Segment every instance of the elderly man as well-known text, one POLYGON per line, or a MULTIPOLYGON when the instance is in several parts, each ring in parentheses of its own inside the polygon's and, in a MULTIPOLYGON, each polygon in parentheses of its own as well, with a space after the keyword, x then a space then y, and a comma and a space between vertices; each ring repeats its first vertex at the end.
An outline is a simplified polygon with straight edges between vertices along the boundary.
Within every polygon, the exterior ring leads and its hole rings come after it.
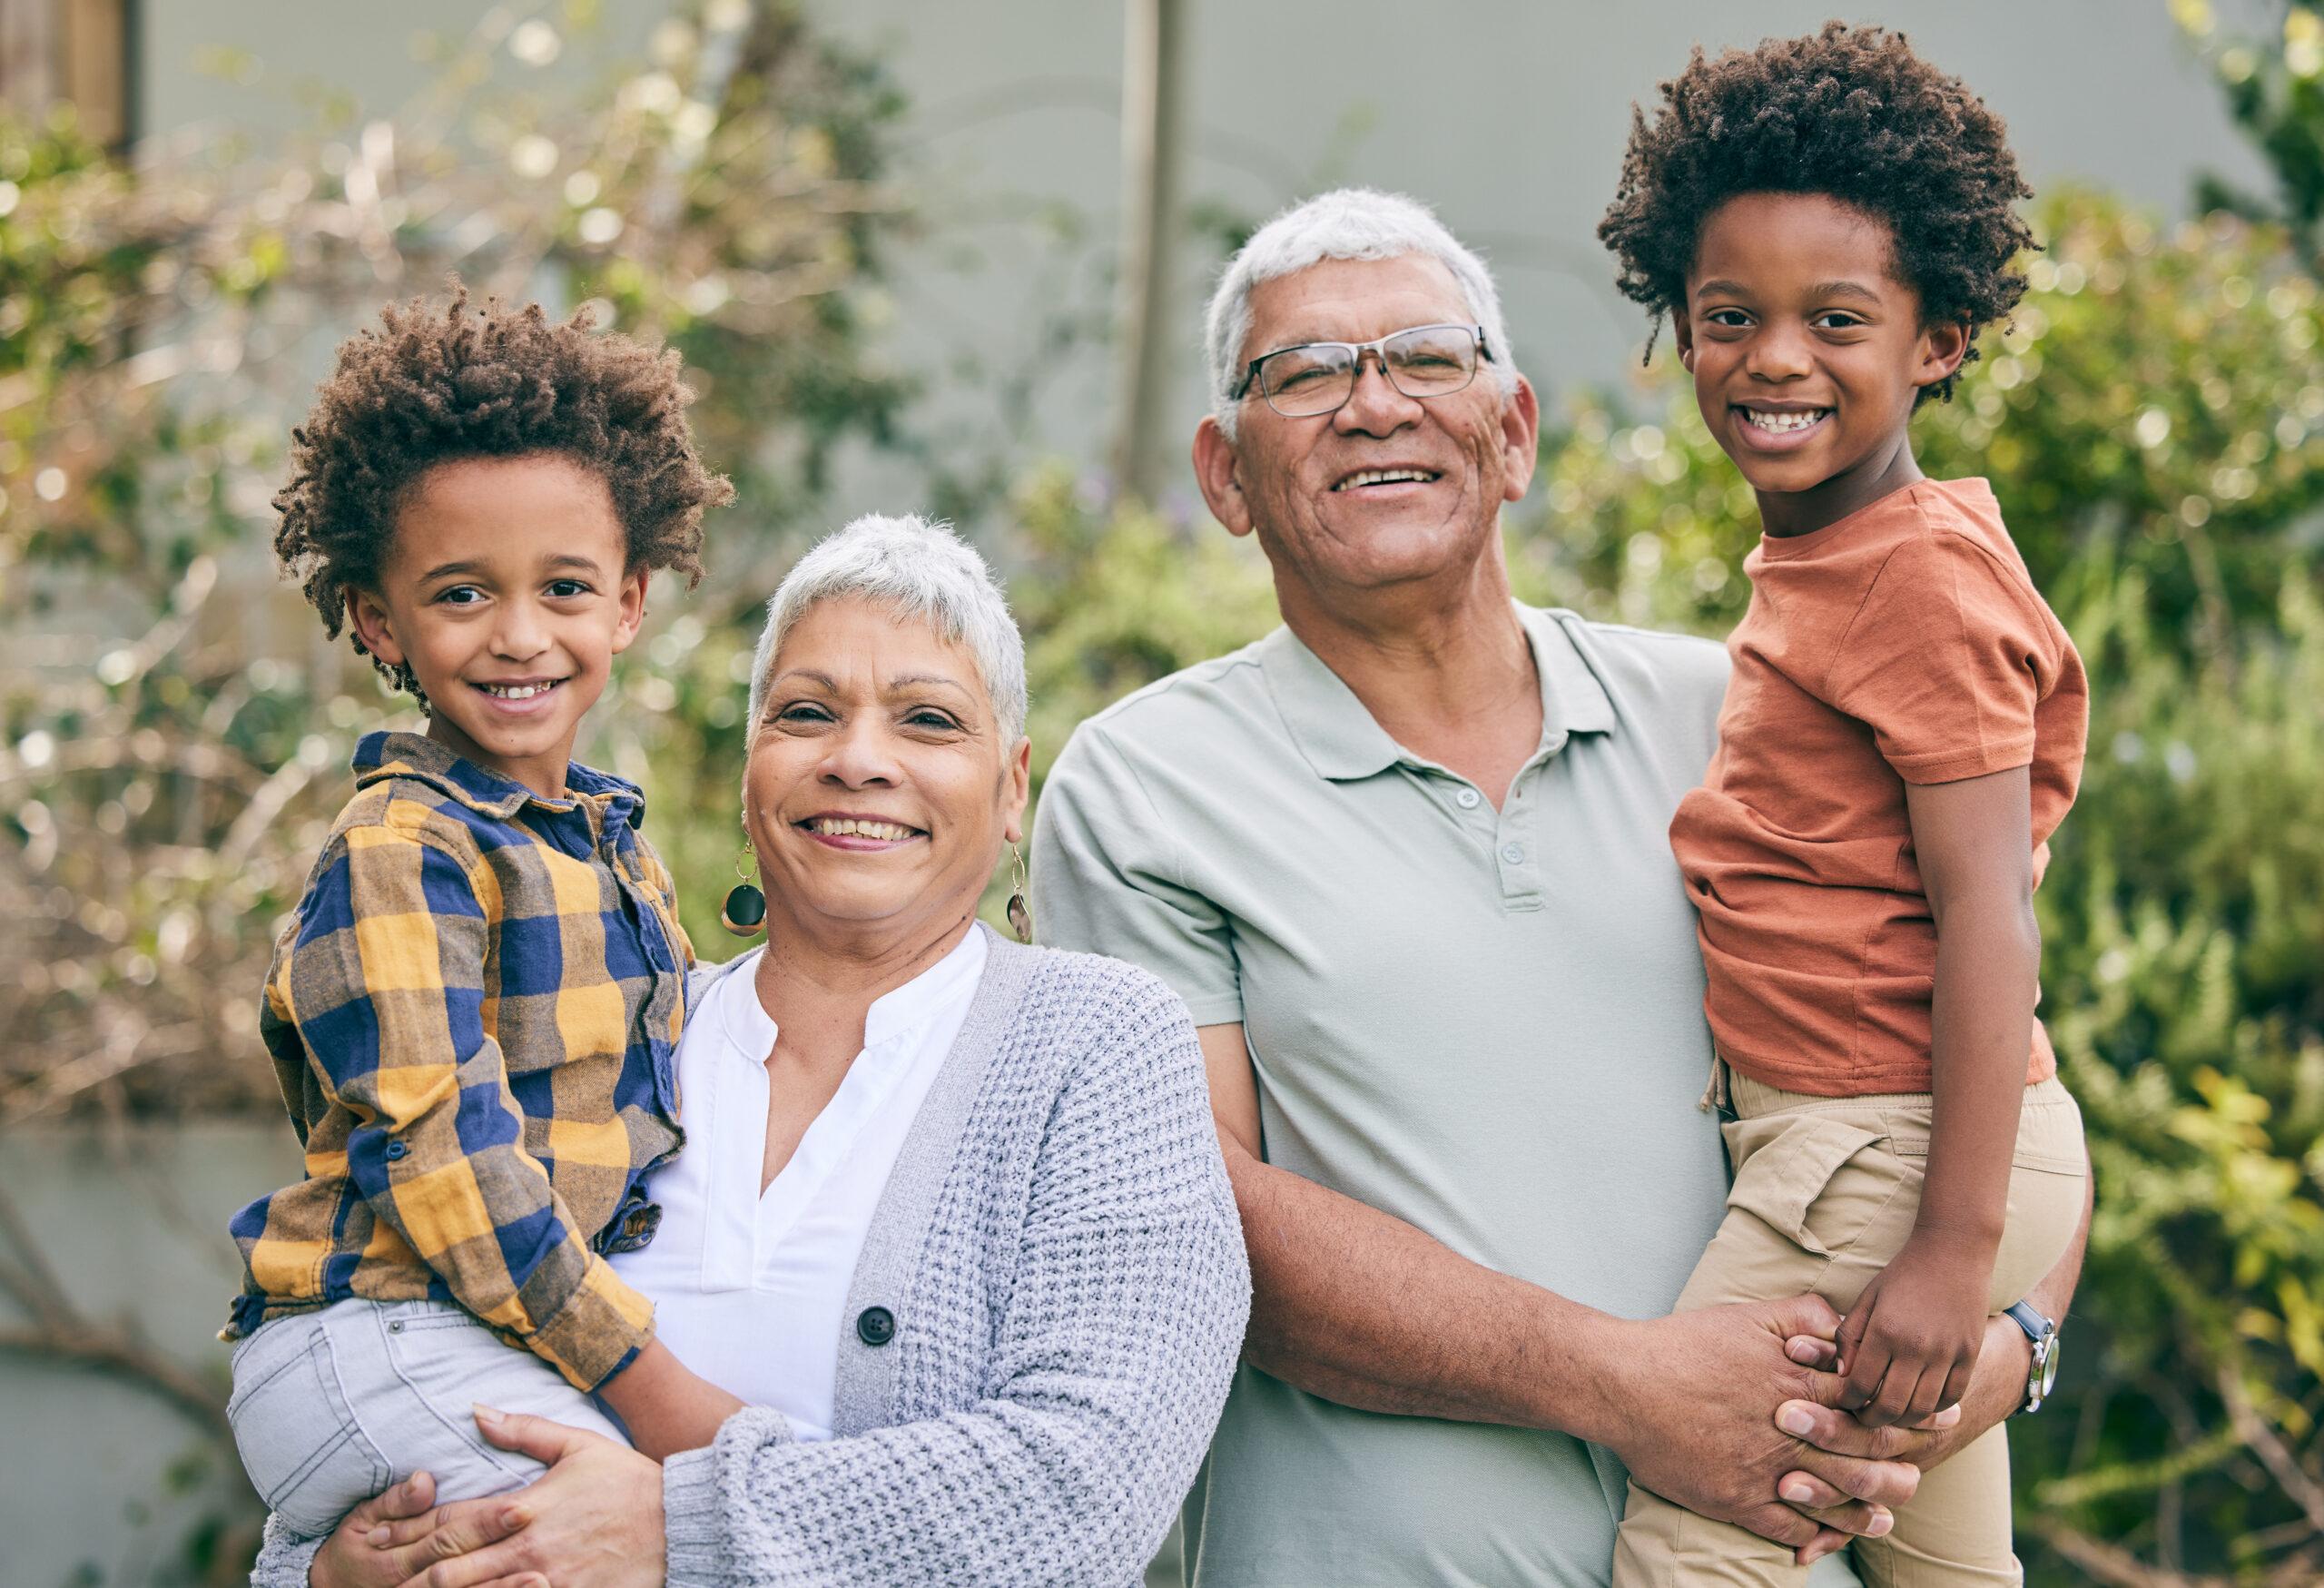
MULTIPOLYGON (((1693 916, 1664 836, 1673 808, 1709 760, 1726 665, 1718 646, 1519 606, 1509 592, 1499 509, 1522 497, 1536 460, 1537 399, 1513 365, 1491 276, 1423 208, 1405 199, 1354 190, 1318 197, 1270 222, 1229 264, 1209 313, 1216 413, 1198 428, 1193 459, 1210 510, 1232 534, 1256 534, 1272 567, 1285 626, 1251 646, 1161 680, 1081 725, 1046 785, 1035 834, 1036 919, 1048 940, 1138 962, 1175 985, 1201 1025, 1214 1110, 1249 1244, 1256 1297, 1243 1366, 1186 1519, 1190 1577, 1201 1588, 1606 1583, 1628 1469, 1655 1491, 1820 1555, 1886 1523, 1923 1465, 2020 1406, 2034 1351, 2016 1324, 1995 1322, 1957 1421, 1939 1430, 1867 1430, 1825 1406, 1836 1381, 1809 1368, 1837 1320, 1818 1298, 1665 1316, 1720 1217, 1725 1179, 1716 1121, 1695 1106, 1710 1063, 1693 916)), ((2031 1302, 2060 1317, 2079 1264, 2079 1242, 2031 1302)))

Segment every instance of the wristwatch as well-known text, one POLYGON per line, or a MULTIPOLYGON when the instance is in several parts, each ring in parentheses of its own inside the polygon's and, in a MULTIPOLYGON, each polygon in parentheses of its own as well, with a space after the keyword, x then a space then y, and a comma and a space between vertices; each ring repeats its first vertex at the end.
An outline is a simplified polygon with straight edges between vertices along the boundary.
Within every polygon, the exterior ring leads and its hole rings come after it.
POLYGON ((2029 1415, 2038 1410, 2053 1387, 2058 1369, 2058 1325, 2022 1300, 2007 1308, 2006 1315, 2025 1333, 2032 1346, 2032 1356, 2024 1401, 2011 1415, 2029 1415))

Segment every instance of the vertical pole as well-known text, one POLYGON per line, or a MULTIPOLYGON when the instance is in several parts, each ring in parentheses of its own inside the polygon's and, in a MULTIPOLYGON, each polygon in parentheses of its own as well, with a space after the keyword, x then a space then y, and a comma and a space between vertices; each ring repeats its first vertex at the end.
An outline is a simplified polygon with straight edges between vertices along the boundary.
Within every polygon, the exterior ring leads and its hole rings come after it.
POLYGON ((1179 306, 1174 294, 1184 112, 1184 54, 1187 0, 1125 0, 1126 39, 1123 118, 1123 222, 1119 286, 1116 426, 1111 459, 1119 492, 1151 503, 1165 478, 1166 439, 1162 433, 1174 333, 1185 329, 1171 323, 1179 306))

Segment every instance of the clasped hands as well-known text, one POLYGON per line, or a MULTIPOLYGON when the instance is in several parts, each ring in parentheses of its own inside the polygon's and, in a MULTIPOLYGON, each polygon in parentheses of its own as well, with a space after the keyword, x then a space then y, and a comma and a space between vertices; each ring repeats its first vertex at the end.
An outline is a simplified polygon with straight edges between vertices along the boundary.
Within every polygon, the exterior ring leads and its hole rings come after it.
POLYGON ((1792 1546, 1803 1563, 1844 1547, 1851 1536, 1881 1536, 1894 1523, 1889 1508, 1912 1497, 1922 1470, 2003 1418, 2015 1406, 2024 1374, 2004 1385, 2007 1337, 2024 1337, 2006 1319, 1984 1322, 1977 1335, 1993 1372, 1962 1371, 1962 1388, 1938 1410, 1914 1412, 1918 1379, 1905 1383, 1906 1410, 1884 1412, 1887 1393, 1877 1372, 1866 1387, 1837 1372, 1843 1338, 1856 1351, 1858 1369, 1874 1366, 1861 1342, 1873 1314, 1861 1301, 1846 1323, 1822 1298, 1806 1295, 1782 1302, 1718 1307, 1620 1327, 1633 1335, 1620 1368, 1605 1386, 1613 1436, 1604 1438, 1642 1485, 1689 1508, 1792 1546))

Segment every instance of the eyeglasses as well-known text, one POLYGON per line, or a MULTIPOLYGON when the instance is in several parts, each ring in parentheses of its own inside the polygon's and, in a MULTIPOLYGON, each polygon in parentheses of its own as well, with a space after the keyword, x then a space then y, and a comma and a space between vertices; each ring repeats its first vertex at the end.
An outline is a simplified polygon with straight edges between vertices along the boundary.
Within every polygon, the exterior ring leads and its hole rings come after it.
POLYGON ((1316 417, 1334 412, 1353 397, 1365 353, 1373 354, 1392 388, 1408 398, 1427 399, 1457 393, 1472 383, 1480 360, 1492 359, 1481 325, 1439 324, 1410 328, 1364 344, 1315 342, 1273 350, 1251 361, 1229 398, 1239 402, 1256 386, 1270 407, 1286 417, 1316 417))

